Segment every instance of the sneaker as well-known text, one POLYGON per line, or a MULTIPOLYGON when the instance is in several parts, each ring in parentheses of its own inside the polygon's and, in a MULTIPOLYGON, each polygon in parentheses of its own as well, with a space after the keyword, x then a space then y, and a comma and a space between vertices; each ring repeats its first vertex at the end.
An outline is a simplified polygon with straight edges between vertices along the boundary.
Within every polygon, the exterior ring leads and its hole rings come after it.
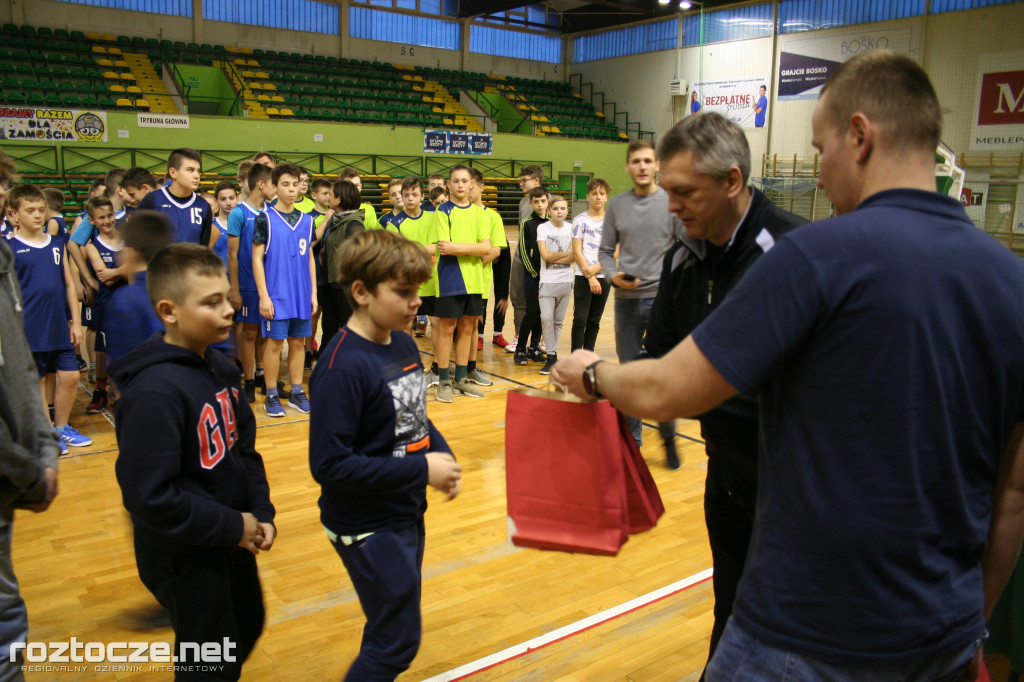
POLYGON ((414 330, 414 335, 417 337, 424 337, 427 330, 428 321, 427 316, 423 315, 419 315, 416 319, 414 330))
POLYGON ((95 365, 91 365, 89 369, 87 375, 87 384, 95 384, 96 380, 95 365))
POLYGON ((62 442, 68 446, 73 447, 84 447, 92 444, 92 439, 80 433, 68 424, 58 430, 62 442))
POLYGON ((505 348, 510 345, 508 341, 500 334, 492 337, 492 343, 496 346, 501 348, 505 348))
POLYGON ((67 455, 69 452, 68 446, 64 441, 62 435, 62 431, 55 427, 51 427, 53 431, 57 436, 60 449, 60 455, 67 455))
POLYGON ((484 343, 484 339, 482 334, 478 334, 478 337, 477 350, 482 352, 484 343))
POLYGON ((305 393, 300 389, 297 391, 291 391, 288 395, 289 406, 301 413, 306 414, 310 413, 310 403, 305 393))
POLYGON ((468 371, 466 379, 471 383, 481 386, 492 386, 494 382, 477 368, 471 369, 473 370, 468 371))
POLYGON ((428 389, 439 385, 439 374, 427 369, 424 373, 426 380, 428 389))
POLYGON ((527 349, 527 356, 531 361, 543 364, 547 362, 547 355, 541 348, 535 347, 527 349))
POLYGON ((261 394, 266 395, 266 389, 265 378, 264 374, 256 374, 254 377, 254 387, 260 390, 261 394))
POLYGON ((516 352, 514 356, 514 364, 524 366, 528 364, 528 357, 527 353, 523 352, 523 353, 516 352))
POLYGON ((88 365, 81 355, 77 353, 76 360, 79 372, 84 371, 88 368, 88 365))
POLYGON ((519 336, 515 335, 511 343, 505 346, 505 351, 510 353, 514 353, 516 352, 519 336))
POLYGON ((485 393, 474 386, 466 379, 452 382, 452 388, 454 392, 464 395, 477 398, 481 398, 485 397, 485 393))
POLYGON ((280 400, 278 396, 267 396, 264 401, 264 406, 266 414, 270 417, 278 418, 286 416, 285 408, 280 404, 280 400))
POLYGON ((91 402, 86 407, 86 413, 91 415, 101 413, 108 403, 107 390, 96 388, 93 393, 91 402))
POLYGON ((438 402, 447 403, 454 403, 453 386, 452 381, 448 380, 447 381, 441 382, 438 387, 436 393, 436 398, 438 402))
POLYGON ((248 403, 251 404, 255 403, 255 380, 243 380, 243 392, 245 396, 248 403))
POLYGON ((551 372, 551 370, 557 361, 557 354, 548 354, 546 362, 539 372, 542 375, 549 375, 551 372))

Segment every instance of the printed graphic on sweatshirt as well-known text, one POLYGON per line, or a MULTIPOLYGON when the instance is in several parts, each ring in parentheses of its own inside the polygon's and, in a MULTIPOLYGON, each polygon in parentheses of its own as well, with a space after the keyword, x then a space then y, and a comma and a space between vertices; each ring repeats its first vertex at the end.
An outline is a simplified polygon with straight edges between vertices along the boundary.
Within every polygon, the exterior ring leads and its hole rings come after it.
POLYGON ((405 457, 407 453, 425 454, 426 449, 429 445, 429 433, 424 395, 425 391, 425 379, 422 371, 417 371, 418 367, 389 381, 388 386, 392 394, 396 416, 395 429, 395 446, 393 452, 393 457, 405 457))
MULTIPOLYGON (((233 404, 227 388, 216 393, 216 406, 208 402, 202 408, 197 426, 201 466, 205 469, 212 469, 223 459, 227 452, 238 440, 237 422, 233 404)), ((238 400, 238 390, 232 389, 233 399, 238 400)))

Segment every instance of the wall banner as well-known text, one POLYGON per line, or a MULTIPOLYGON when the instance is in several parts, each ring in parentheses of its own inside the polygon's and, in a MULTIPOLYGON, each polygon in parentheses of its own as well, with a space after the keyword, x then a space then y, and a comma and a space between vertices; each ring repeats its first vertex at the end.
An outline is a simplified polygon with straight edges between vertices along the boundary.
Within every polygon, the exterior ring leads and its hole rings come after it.
POLYGON ((491 134, 487 133, 458 131, 426 130, 424 134, 424 152, 448 154, 489 155, 493 152, 493 139, 491 134))
POLYGON ((971 150, 1017 153, 1024 150, 1024 51, 1016 51, 983 54, 978 57, 978 73, 975 85, 976 93, 977 111, 972 123, 971 150))
POLYGON ((770 98, 770 94, 767 90, 770 82, 768 74, 761 76, 712 81, 698 82, 693 84, 693 91, 697 93, 700 104, 700 112, 715 112, 745 128, 760 128, 765 126, 770 98))
POLYGON ((59 109, 41 109, 5 106, 0 103, 0 140, 23 141, 54 141, 87 142, 108 141, 106 112, 59 109))
POLYGON ((807 99, 817 99, 825 82, 839 65, 855 55, 878 49, 885 49, 917 59, 919 50, 918 29, 910 26, 809 37, 783 37, 781 43, 778 79, 778 97, 780 101, 807 99))

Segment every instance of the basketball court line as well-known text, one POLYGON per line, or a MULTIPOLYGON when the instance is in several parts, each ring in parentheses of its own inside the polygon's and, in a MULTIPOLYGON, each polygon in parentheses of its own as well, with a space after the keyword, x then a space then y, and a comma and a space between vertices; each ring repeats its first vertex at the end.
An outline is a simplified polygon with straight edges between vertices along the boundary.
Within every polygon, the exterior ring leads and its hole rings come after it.
POLYGON ((635 611, 686 590, 711 578, 714 570, 709 568, 686 578, 580 620, 524 642, 426 679, 421 682, 456 682, 511 661, 635 611))

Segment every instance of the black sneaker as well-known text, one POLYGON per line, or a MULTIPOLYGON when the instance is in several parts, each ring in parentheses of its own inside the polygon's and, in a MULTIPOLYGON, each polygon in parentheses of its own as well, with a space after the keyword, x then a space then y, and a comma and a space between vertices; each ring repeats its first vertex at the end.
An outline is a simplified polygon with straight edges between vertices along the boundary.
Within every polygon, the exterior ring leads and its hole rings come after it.
POLYGON ((671 470, 678 470, 681 465, 676 451, 674 448, 666 452, 666 463, 667 467, 671 470))
POLYGON ((290 388, 286 390, 284 382, 278 380, 277 384, 278 396, 285 396, 290 392, 290 388))
POLYGON ((539 363, 547 363, 547 357, 545 353, 538 347, 532 347, 528 349, 527 353, 529 360, 539 363))
POLYGON ((542 375, 549 375, 551 372, 551 370, 557 361, 557 354, 549 354, 547 357, 546 362, 539 372, 542 375))
POLYGON ((261 394, 266 395, 266 389, 265 378, 264 374, 256 374, 254 378, 254 387, 260 390, 261 394))
POLYGON ((243 380, 243 391, 247 401, 249 404, 255 403, 256 398, 255 395, 255 380, 243 380))
POLYGON ((516 352, 514 356, 514 364, 524 366, 528 364, 528 355, 525 353, 516 352))

